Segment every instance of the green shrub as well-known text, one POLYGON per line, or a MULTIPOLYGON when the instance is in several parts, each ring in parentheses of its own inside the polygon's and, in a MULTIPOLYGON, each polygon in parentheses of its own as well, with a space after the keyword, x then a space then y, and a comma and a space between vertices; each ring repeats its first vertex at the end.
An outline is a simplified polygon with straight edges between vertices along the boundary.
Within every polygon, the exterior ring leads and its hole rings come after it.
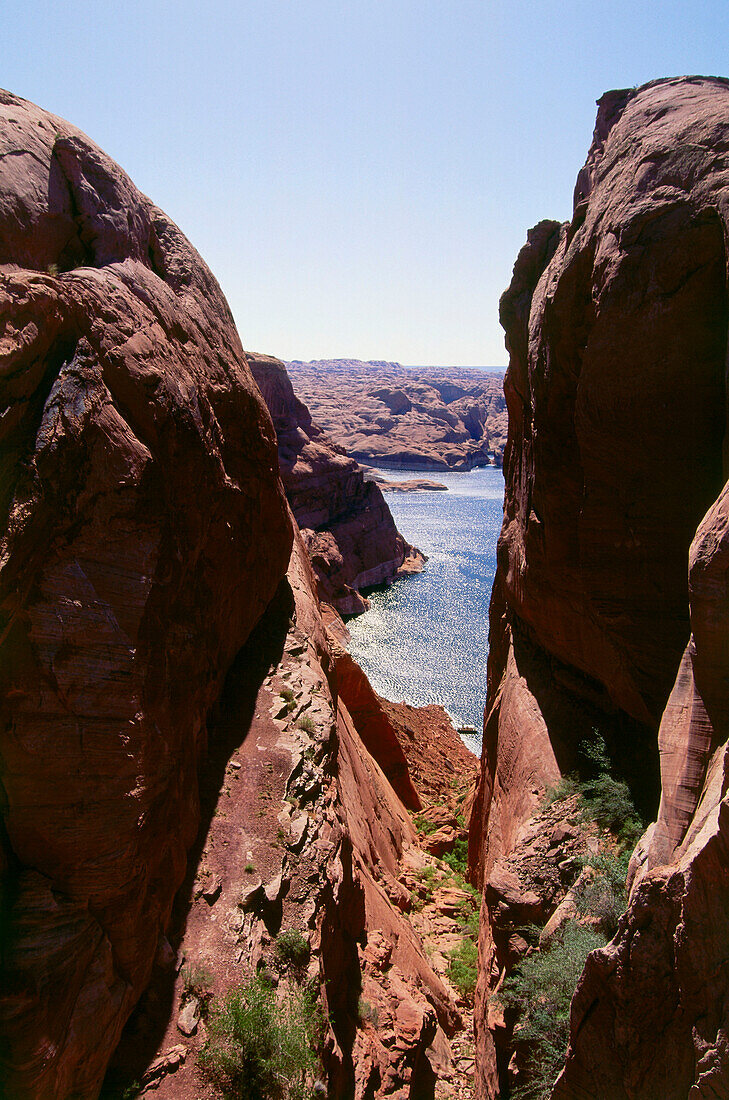
POLYGON ((316 724, 310 715, 302 715, 298 720, 297 725, 299 729, 310 734, 314 733, 316 729, 316 724))
POLYGON ((625 885, 630 854, 628 850, 614 852, 604 849, 597 854, 591 855, 586 861, 586 865, 592 867, 595 872, 594 878, 582 888, 577 898, 578 908, 581 914, 596 917, 600 922, 602 929, 608 937, 612 937, 617 929, 619 917, 623 912, 627 903, 625 885))
POLYGON ((591 735, 583 739, 578 749, 586 777, 580 785, 584 804, 582 812, 583 818, 595 821, 599 826, 620 836, 624 846, 634 846, 642 831, 642 824, 636 812, 628 784, 611 776, 611 765, 604 738, 594 727, 591 735))
POLYGON ((445 863, 457 874, 461 876, 465 876, 468 868, 468 841, 465 839, 457 839, 451 852, 446 853, 442 858, 445 863))
POLYGON ((567 800, 575 795, 580 793, 581 789, 578 779, 573 775, 561 777, 555 786, 551 787, 545 792, 544 801, 544 806, 547 807, 555 803, 567 800))
POLYGON ((199 1063, 204 1073, 227 1100, 308 1100, 318 1060, 313 1050, 318 1028, 318 1010, 310 997, 299 991, 291 993, 279 1004, 272 987, 258 975, 230 994, 213 1013, 208 1024, 209 1037, 199 1055, 199 1063))
POLYGON ((564 1060, 569 1036, 569 1015, 571 999, 589 953, 605 944, 605 938, 594 931, 575 922, 570 922, 564 927, 561 937, 555 939, 548 949, 534 952, 521 962, 505 980, 498 996, 505 1010, 518 1015, 513 1038, 527 1049, 524 1079, 513 1092, 514 1100, 547 1100, 564 1060))
POLYGON ((425 818, 420 814, 415 815, 415 824, 417 829, 421 836, 427 836, 431 835, 438 830, 440 826, 427 818, 425 818))
POLYGON ((284 688, 279 693, 281 698, 283 699, 287 706, 287 710, 290 712, 296 709, 296 699, 293 690, 289 688, 284 688))
POLYGON ((308 940, 297 930, 291 929, 282 932, 276 937, 275 946, 276 957, 283 963, 291 965, 297 968, 305 966, 309 959, 310 953, 310 946, 308 940))
POLYGON ((478 951, 476 943, 468 936, 463 938, 457 947, 450 953, 448 961, 448 976, 450 981, 459 991, 465 1000, 472 1003, 475 991, 477 976, 478 951))

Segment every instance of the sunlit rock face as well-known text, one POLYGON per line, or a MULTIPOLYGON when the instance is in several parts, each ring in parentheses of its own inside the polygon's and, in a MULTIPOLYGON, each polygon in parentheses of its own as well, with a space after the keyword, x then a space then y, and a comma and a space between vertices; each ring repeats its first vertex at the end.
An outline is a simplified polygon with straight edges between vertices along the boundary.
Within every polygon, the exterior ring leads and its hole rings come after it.
POLYGON ((359 614, 369 606, 360 590, 391 582, 397 576, 421 571, 425 559, 418 550, 407 543, 397 529, 380 487, 366 479, 359 464, 331 441, 313 421, 308 409, 295 395, 284 363, 270 356, 248 353, 249 362, 274 421, 278 442, 281 475, 292 510, 302 533, 316 576, 319 596, 345 616, 359 614))
MULTIPOLYGON (((518 844, 519 828, 553 776, 572 767, 577 740, 597 725, 643 809, 656 812, 659 789, 657 744, 660 723, 660 823, 638 850, 631 907, 613 944, 590 961, 574 1002, 572 1047, 555 1097, 684 1098, 695 1081, 699 1097, 726 1092, 725 985, 719 960, 727 955, 724 880, 727 876, 722 745, 726 737, 726 580, 722 499, 711 509, 723 486, 726 417, 727 289, 726 235, 729 194, 729 83, 715 78, 683 78, 605 95, 600 102, 593 144, 577 182, 573 220, 565 226, 544 222, 530 233, 500 307, 511 358, 506 384, 510 423, 505 459, 506 499, 492 607, 489 688, 479 800, 472 838, 472 870, 484 877, 500 854, 518 844)), ((485 1022, 485 1002, 497 965, 486 911, 480 949, 494 971, 482 970, 479 994, 479 1087, 483 1097, 496 1089, 492 1050, 485 1022)))
POLYGON ((2 1083, 14 1100, 96 1096, 107 1059, 148 976, 198 822, 197 759, 206 742, 206 713, 217 698, 226 669, 261 615, 286 568, 293 536, 278 473, 274 429, 248 368, 227 304, 213 276, 181 233, 86 136, 65 122, 8 93, 0 93, 0 356, 3 408, 0 471, 0 532, 2 832, 0 838, 4 958, 0 995, 2 1083))

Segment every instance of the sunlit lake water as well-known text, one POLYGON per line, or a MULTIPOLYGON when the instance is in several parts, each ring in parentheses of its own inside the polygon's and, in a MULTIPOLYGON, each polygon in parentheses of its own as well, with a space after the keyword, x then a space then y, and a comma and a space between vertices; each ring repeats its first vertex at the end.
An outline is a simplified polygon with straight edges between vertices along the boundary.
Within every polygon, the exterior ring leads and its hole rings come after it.
MULTIPOLYGON (((387 494, 386 498, 401 534, 430 557, 422 574, 396 581, 389 589, 371 594, 371 609, 348 624, 351 635, 350 651, 366 672, 376 691, 390 699, 420 705, 434 702, 444 706, 457 726, 470 725, 481 730, 486 688, 486 667, 489 599, 496 566, 496 543, 502 520, 503 478, 501 469, 491 467, 458 474, 432 473, 429 477, 448 485, 448 492, 425 492, 413 494, 387 494)), ((405 472, 381 471, 389 480, 405 480, 416 475, 405 472)), ((480 735, 477 744, 469 746, 480 751, 480 735)))

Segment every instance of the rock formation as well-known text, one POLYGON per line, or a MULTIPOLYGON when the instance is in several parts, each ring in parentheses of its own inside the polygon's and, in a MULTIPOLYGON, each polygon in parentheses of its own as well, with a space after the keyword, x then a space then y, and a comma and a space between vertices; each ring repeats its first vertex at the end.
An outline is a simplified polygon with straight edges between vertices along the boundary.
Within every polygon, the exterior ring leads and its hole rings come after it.
POLYGON ((197 764, 206 742, 206 717, 232 660, 270 600, 288 561, 292 530, 278 476, 274 431, 250 373, 227 305, 211 273, 180 232, 87 137, 63 121, 10 94, 0 92, 0 294, 2 313, 2 548, 0 556, 3 831, 2 838, 4 953, 0 1019, 4 1086, 15 1099, 96 1095, 108 1056, 148 978, 198 824, 197 764))
MULTIPOLYGON (((180 1100, 210 1095, 197 1063, 210 997, 222 998, 258 967, 276 967, 276 936, 283 930, 299 932, 310 952, 306 979, 321 990, 324 1026, 322 1069, 332 1096, 431 1097, 438 1076, 447 1096, 470 1096, 471 1061, 462 1038, 470 1013, 449 981, 443 949, 430 961, 424 941, 437 925, 440 947, 460 937, 454 906, 471 898, 445 886, 446 871, 421 847, 407 807, 429 806, 440 787, 464 801, 476 764, 468 750, 449 751, 447 731, 438 729, 439 755, 419 787, 409 778, 407 753, 429 719, 395 707, 396 723, 328 632, 343 630, 335 611, 319 607, 313 571, 279 478, 275 433, 220 289, 184 236, 90 140, 67 123, 6 92, 0 95, 0 287, 3 414, 0 554, 2 761, 0 1067, 3 1094, 16 1100, 94 1100, 121 1036, 104 1094, 117 1095, 114 1074, 180 1100), (425 869, 444 883, 432 921, 421 912, 418 931, 407 916, 425 869)), ((381 493, 350 460, 326 444, 295 399, 274 360, 262 378, 277 426, 284 422, 282 464, 291 501, 312 526, 329 523, 346 555, 369 532, 382 537, 381 493), (342 514, 350 492, 359 506, 350 531, 342 514)), ((353 578, 384 565, 364 547, 353 578)), ((404 549, 392 524, 393 557, 404 549)))
MULTIPOLYGON (((472 831, 472 871, 483 883, 498 860, 518 848, 521 832, 545 787, 574 766, 578 741, 597 726, 643 811, 655 813, 659 790, 657 735, 660 722, 660 813, 635 855, 631 903, 612 944, 591 956, 574 1000, 570 1053, 554 1097, 645 1100, 725 1095, 729 1079, 724 1002, 729 991, 720 960, 727 957, 726 886, 728 870, 724 773, 727 639, 724 435, 726 428, 727 281, 729 82, 713 78, 683 78, 607 94, 600 101, 593 143, 576 185, 574 216, 567 226, 545 221, 531 231, 500 307, 511 359, 505 383, 510 425, 505 455, 506 499, 491 612, 489 678, 482 770, 472 831)), ((500 964, 488 899, 484 902, 477 1016, 480 1097, 497 1095, 493 1049, 486 1023, 486 999, 500 964)))
MULTIPOLYGON (((211 732, 211 752, 203 777, 203 827, 169 933, 174 948, 168 954, 205 974, 206 994, 220 998, 255 966, 284 977, 276 956, 276 938, 282 930, 296 929, 311 946, 306 979, 322 987, 325 1028, 323 1058, 330 1095, 360 1100, 385 1094, 402 1098, 432 1095, 434 1079, 454 1073, 452 1040, 463 1026, 454 991, 435 971, 408 916, 415 870, 427 865, 409 816, 394 790, 406 775, 401 767, 392 772, 393 748, 359 706, 351 715, 340 688, 356 703, 355 693, 343 682, 356 676, 356 669, 341 669, 341 655, 325 631, 304 544, 297 533, 287 576, 231 670, 211 732), (362 734, 378 758, 366 749, 362 734)), ((185 974, 161 957, 151 985, 116 1054, 110 1078, 118 1071, 156 1085, 159 1100, 192 1100, 208 1092, 196 1058, 206 1034, 201 1020, 188 1032, 185 974)), ((467 785, 475 770, 476 759, 464 747, 449 777, 467 785)))
POLYGON ((395 363, 326 360, 307 363, 297 361, 287 364, 296 391, 312 411, 316 421, 337 444, 360 462, 395 469, 422 470, 465 470, 495 462, 500 465, 506 436, 507 417, 500 373, 454 367, 407 368, 395 363))
POLYGON ((272 416, 277 434, 281 475, 292 510, 300 528, 316 574, 320 598, 345 615, 359 614, 369 603, 359 590, 389 582, 399 575, 420 571, 425 558, 399 534, 379 487, 366 480, 358 464, 330 441, 313 421, 308 409, 295 395, 284 364, 272 357, 249 353, 248 359, 272 416))

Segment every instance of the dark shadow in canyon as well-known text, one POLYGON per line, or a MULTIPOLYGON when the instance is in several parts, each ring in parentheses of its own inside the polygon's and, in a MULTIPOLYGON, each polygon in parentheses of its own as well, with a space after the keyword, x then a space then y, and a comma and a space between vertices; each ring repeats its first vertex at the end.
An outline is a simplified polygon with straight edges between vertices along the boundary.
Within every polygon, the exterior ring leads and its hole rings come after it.
MULTIPOLYGON (((268 673, 281 659, 290 622, 294 614, 294 599, 288 580, 284 577, 266 611, 229 669, 219 701, 212 709, 208 718, 208 750, 199 767, 200 823, 195 843, 189 853, 185 880, 175 896, 168 938, 173 951, 177 954, 185 933, 186 924, 192 903, 194 885, 213 816, 223 787, 226 770, 230 758, 249 733, 259 689, 268 673)), ((125 1091, 132 1083, 140 1080, 158 1050, 174 1008, 174 987, 178 966, 162 967, 155 964, 150 983, 127 1022, 121 1039, 111 1059, 99 1100, 122 1100, 125 1091)))

